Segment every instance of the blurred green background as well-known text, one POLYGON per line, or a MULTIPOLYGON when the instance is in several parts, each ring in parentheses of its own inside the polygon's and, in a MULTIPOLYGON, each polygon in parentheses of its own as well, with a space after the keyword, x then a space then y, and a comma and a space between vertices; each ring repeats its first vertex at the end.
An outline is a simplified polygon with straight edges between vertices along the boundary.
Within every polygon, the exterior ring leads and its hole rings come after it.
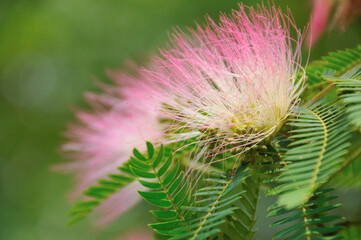
MULTIPOLYGON (((104 73, 105 68, 117 69, 123 67, 128 59, 145 64, 148 56, 164 45, 168 32, 175 26, 194 26, 194 21, 204 22, 204 15, 208 14, 217 20, 220 11, 228 12, 237 7, 237 0, 57 0, 0 0, 0 194, 0 240, 69 240, 122 239, 118 233, 133 227, 142 226, 142 222, 149 217, 143 206, 136 207, 133 211, 104 229, 92 227, 92 217, 70 228, 65 228, 67 217, 66 213, 70 207, 67 196, 71 188, 71 177, 52 172, 49 167, 65 160, 58 149, 64 139, 62 135, 67 123, 74 120, 73 113, 74 109, 86 106, 82 96, 85 91, 97 91, 94 82, 100 80, 109 82, 104 73)), ((326 33, 310 54, 310 59, 316 59, 330 51, 355 46, 361 42, 361 26, 355 22, 346 32, 334 31, 326 33)), ((299 27, 303 28, 307 23, 310 11, 310 4, 309 0, 278 1, 274 0, 275 4, 290 8, 299 27)), ((264 219, 259 219, 260 239, 270 239, 267 235, 269 230, 264 219)), ((243 3, 253 5, 259 1, 250 0, 243 3)), ((304 51, 304 59, 307 59, 308 52, 304 51)))

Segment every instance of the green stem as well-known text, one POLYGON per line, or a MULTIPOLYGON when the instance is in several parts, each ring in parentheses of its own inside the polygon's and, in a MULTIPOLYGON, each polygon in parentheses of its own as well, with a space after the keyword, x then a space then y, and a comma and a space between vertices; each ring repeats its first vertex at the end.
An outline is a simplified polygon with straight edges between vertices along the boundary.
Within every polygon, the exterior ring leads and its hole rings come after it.
POLYGON ((302 207, 302 211, 304 215, 304 219, 303 220, 305 224, 305 227, 307 240, 310 240, 311 238, 311 232, 308 226, 308 224, 307 211, 305 207, 302 207))

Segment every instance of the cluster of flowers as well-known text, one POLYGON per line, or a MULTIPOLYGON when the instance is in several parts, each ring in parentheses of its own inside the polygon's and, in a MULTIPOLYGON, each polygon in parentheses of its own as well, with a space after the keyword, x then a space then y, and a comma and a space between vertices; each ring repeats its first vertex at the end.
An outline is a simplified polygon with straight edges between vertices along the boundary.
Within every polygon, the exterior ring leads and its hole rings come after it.
MULTIPOLYGON (((147 68, 138 68, 135 75, 114 72, 110 74, 115 83, 111 86, 102 86, 102 94, 88 94, 86 97, 92 107, 91 111, 81 111, 77 113, 78 123, 69 127, 67 134, 69 141, 63 146, 64 150, 71 152, 75 161, 65 164, 62 169, 74 172, 78 181, 74 194, 76 198, 82 191, 95 183, 97 179, 104 178, 129 159, 134 147, 145 151, 145 141, 164 144, 180 141, 192 141, 203 154, 214 156, 221 152, 237 149, 237 154, 247 151, 248 147, 264 141, 277 132, 297 104, 305 82, 304 71, 300 66, 300 52, 302 35, 295 26, 290 16, 283 15, 280 9, 261 7, 254 9, 240 5, 240 10, 234 12, 230 15, 222 15, 218 24, 208 18, 206 24, 187 31, 175 30, 167 47, 154 57, 147 68), (296 29, 297 37, 291 38, 289 29, 296 29)), ((139 186, 129 185, 104 202, 98 209, 105 215, 101 223, 107 223, 132 206, 138 201, 137 192, 133 190, 139 186)))

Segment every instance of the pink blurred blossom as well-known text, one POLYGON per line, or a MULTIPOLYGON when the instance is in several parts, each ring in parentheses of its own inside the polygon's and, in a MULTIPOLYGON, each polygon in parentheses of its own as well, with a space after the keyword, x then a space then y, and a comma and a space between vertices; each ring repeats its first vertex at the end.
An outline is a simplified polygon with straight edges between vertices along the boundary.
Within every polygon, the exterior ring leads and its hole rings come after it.
POLYGON ((253 145, 260 142, 276 132, 296 105, 304 83, 303 70, 300 66, 302 34, 296 28, 291 17, 283 15, 280 9, 274 8, 268 9, 260 6, 256 9, 250 8, 240 5, 240 11, 235 11, 229 16, 222 14, 219 25, 208 17, 206 26, 197 26, 196 30, 189 29, 190 35, 178 30, 172 35, 169 47, 161 52, 161 57, 155 59, 152 70, 145 70, 147 80, 153 84, 149 89, 157 101, 166 103, 159 110, 161 115, 174 121, 168 132, 168 137, 176 141, 194 137, 198 139, 200 146, 207 146, 211 143, 217 143, 217 147, 207 150, 207 154, 214 155, 222 152, 223 147, 232 146, 225 151, 240 149, 239 154, 247 150, 247 146, 253 145), (296 39, 290 37, 290 27, 294 28, 297 33, 296 39), (298 73, 301 72, 301 79, 297 80, 298 73), (291 49, 295 42, 295 50, 291 49))
POLYGON ((311 30, 308 35, 306 41, 307 45, 311 47, 316 43, 324 32, 327 27, 331 28, 335 26, 339 27, 340 29, 345 30, 351 22, 355 17, 361 15, 361 0, 313 0, 313 7, 310 19, 310 24, 311 30), (330 16, 332 9, 335 4, 336 6, 336 10, 333 16, 330 16), (330 21, 331 17, 333 19, 330 21))
POLYGON ((311 46, 316 42, 317 42, 320 37, 328 25, 330 12, 331 12, 334 1, 335 0, 313 0, 313 7, 311 15, 310 24, 310 32, 309 32, 307 37, 306 42, 309 46, 311 46))
MULTIPOLYGON (((145 141, 152 141, 161 137, 161 130, 157 120, 157 114, 154 106, 158 103, 145 100, 150 97, 148 91, 138 86, 142 80, 140 76, 135 77, 122 73, 110 73, 111 77, 115 80, 115 84, 108 86, 105 85, 101 86, 103 92, 99 94, 87 93, 86 98, 91 106, 91 110, 87 111, 79 111, 75 114, 79 122, 70 126, 66 134, 69 140, 63 146, 63 150, 68 152, 73 161, 56 167, 60 170, 75 173, 76 185, 71 198, 79 197, 84 190, 93 185, 95 185, 97 180, 106 178, 108 174, 115 173, 118 167, 127 161, 132 154, 132 149, 137 148, 141 151, 146 151, 145 141)), ((135 190, 140 189, 140 184, 135 183, 128 186, 112 196, 101 204, 98 209, 103 216, 98 223, 104 224, 109 222, 134 205, 140 198, 135 190)))

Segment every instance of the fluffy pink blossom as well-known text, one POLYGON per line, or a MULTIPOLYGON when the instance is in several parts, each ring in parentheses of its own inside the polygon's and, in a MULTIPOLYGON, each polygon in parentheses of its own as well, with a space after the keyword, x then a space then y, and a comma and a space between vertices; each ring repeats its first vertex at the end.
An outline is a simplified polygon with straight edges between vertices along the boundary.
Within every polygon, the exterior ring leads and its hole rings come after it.
MULTIPOLYGON (((89 111, 79 111, 76 115, 80 123, 70 126, 67 132, 68 142, 63 145, 63 149, 71 154, 75 161, 57 167, 63 170, 74 173, 77 183, 72 197, 79 197, 84 190, 93 185, 95 185, 97 180, 106 178, 108 174, 116 172, 118 167, 127 161, 132 154, 132 149, 136 147, 141 151, 146 151, 145 141, 151 141, 160 138, 162 132, 157 120, 157 114, 155 111, 156 102, 145 101, 149 96, 148 92, 143 88, 139 87, 141 81, 141 77, 136 78, 122 73, 113 73, 111 74, 115 81, 116 85, 110 86, 102 86, 103 93, 99 94, 87 94, 86 97, 89 103, 93 108, 89 111)), ((135 184, 131 184, 102 203, 99 209, 104 216, 99 223, 106 223, 112 220, 138 202, 139 196, 135 190, 141 186, 135 184)))
POLYGON ((146 72, 148 81, 153 84, 149 89, 156 100, 164 103, 158 110, 162 116, 173 120, 173 124, 167 132, 168 138, 177 141, 193 138, 197 138, 200 148, 207 151, 210 156, 235 149, 240 153, 246 151, 250 145, 254 145, 264 140, 277 131, 298 102, 298 98, 303 88, 305 78, 300 63, 300 50, 302 37, 289 16, 282 15, 281 10, 273 7, 269 10, 260 6, 256 9, 250 8, 240 5, 240 10, 233 12, 230 16, 222 15, 218 24, 208 18, 205 26, 197 26, 196 30, 189 29, 190 35, 178 30, 171 38, 170 46, 161 52, 161 56, 154 61, 154 67, 146 72), (290 38, 290 28, 294 28, 297 34, 296 38, 290 38), (210 142, 214 147, 209 148, 210 142))

